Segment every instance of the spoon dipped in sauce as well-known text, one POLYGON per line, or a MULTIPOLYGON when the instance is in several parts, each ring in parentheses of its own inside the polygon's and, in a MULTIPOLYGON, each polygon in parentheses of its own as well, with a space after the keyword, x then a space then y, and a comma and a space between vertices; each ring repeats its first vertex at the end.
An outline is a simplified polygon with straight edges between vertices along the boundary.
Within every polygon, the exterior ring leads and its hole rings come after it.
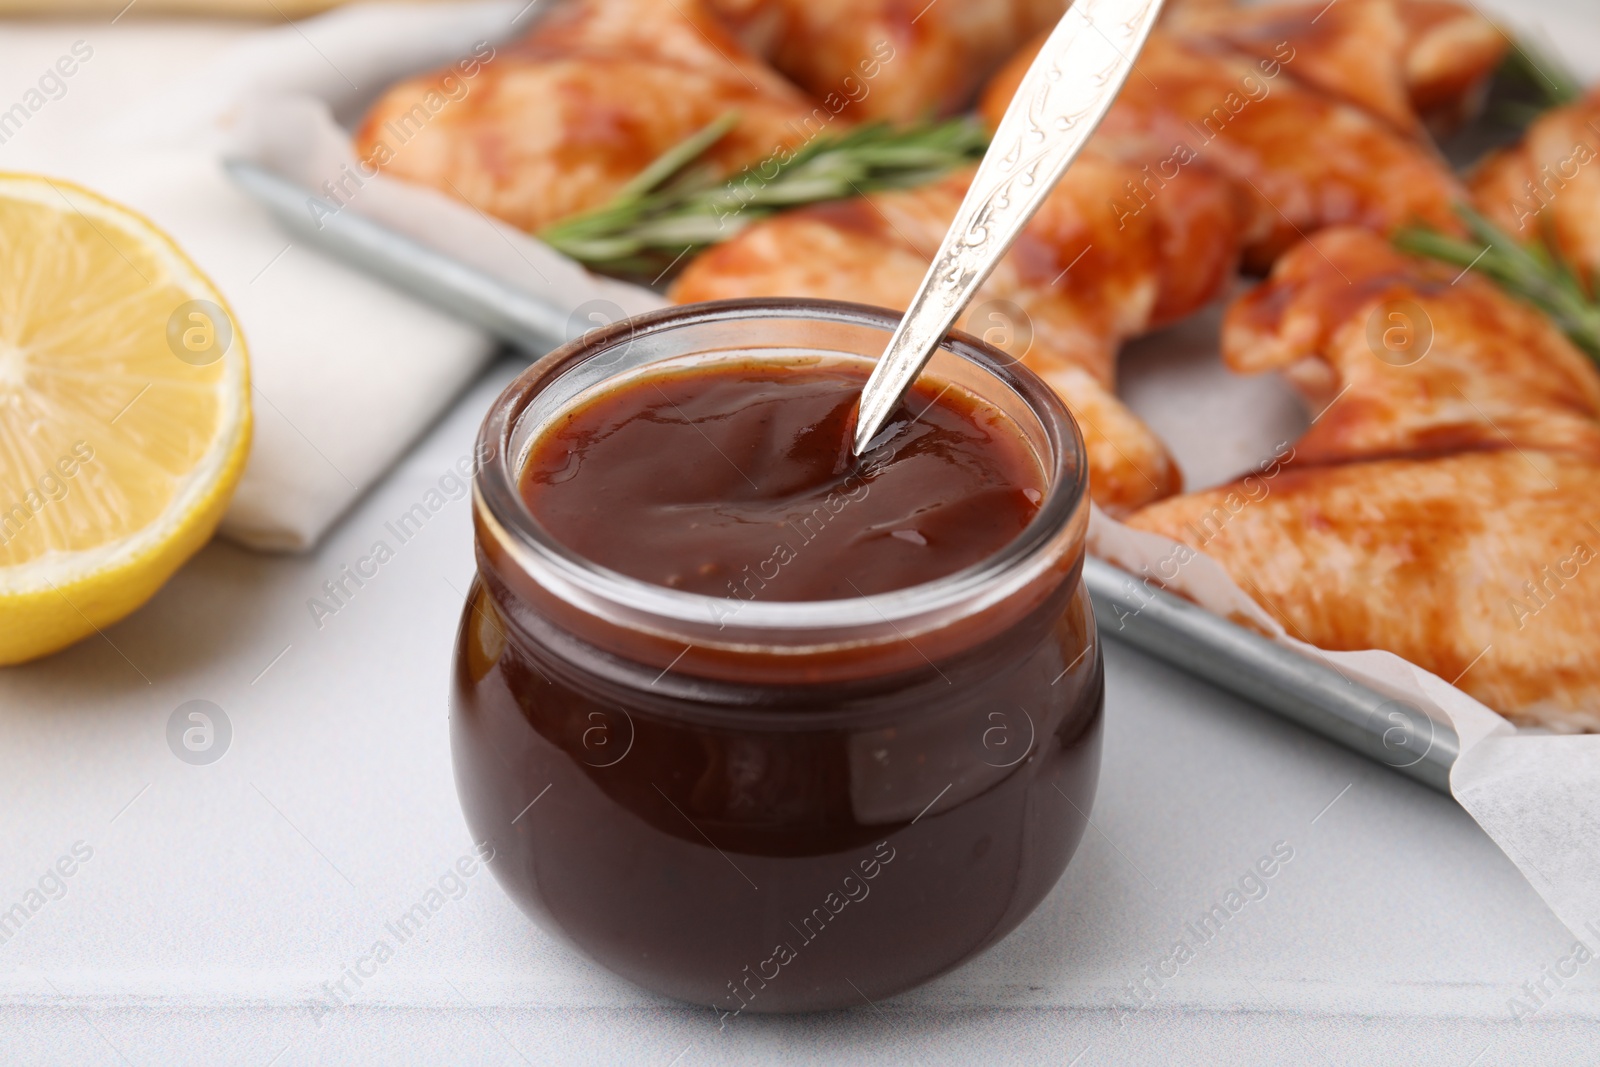
POLYGON ((856 456, 871 450, 906 392, 961 313, 1089 140, 1125 82, 1161 9, 1162 0, 1079 0, 1067 11, 1038 54, 1003 117, 956 216, 916 294, 862 392, 853 443, 856 456))

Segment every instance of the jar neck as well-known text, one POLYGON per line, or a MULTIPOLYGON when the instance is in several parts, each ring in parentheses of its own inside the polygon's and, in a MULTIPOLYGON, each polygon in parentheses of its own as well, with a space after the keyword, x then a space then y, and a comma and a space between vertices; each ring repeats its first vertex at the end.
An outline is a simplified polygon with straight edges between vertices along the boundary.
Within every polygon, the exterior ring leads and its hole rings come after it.
POLYGON ((630 596, 628 587, 607 591, 604 580, 583 584, 532 561, 480 505, 475 510, 479 568, 500 613, 526 639, 549 627, 644 671, 742 684, 803 685, 861 680, 934 668, 1005 635, 1079 584, 1084 554, 1084 513, 1036 550, 988 572, 962 576, 947 589, 941 583, 854 601, 828 626, 813 621, 846 602, 766 603, 707 597, 704 621, 653 612, 630 596), (763 611, 759 625, 747 625, 740 620, 754 603, 763 611), (792 625, 782 625, 785 614, 795 617, 792 625))

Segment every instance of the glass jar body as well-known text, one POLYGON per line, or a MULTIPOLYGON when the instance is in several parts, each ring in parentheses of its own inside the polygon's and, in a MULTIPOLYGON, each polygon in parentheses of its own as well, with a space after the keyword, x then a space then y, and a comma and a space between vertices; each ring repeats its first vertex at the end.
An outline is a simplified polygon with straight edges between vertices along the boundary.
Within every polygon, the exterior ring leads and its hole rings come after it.
POLYGON ((1088 508, 1082 439, 1061 401, 1041 380, 975 339, 953 334, 923 373, 983 400, 990 430, 1015 434, 1039 460, 1043 487, 1038 514, 1018 537, 975 566, 904 589, 850 600, 787 602, 695 596, 600 569, 544 530, 519 493, 519 472, 538 434, 580 397, 677 362, 718 357, 872 359, 882 352, 898 317, 873 308, 796 301, 734 302, 671 309, 602 330, 543 359, 504 392, 483 425, 473 499, 478 573, 461 620, 453 679, 451 735, 458 788, 474 839, 493 846, 496 878, 537 923, 601 964, 647 988, 724 1013, 831 1009, 895 994, 946 972, 1011 931, 1051 890, 1083 835, 1098 776, 1104 687, 1094 621, 1081 576, 1088 508))
POLYGON ((611 970, 649 989, 729 1013, 837 1008, 898 993, 946 972, 1003 937, 1033 910, 1058 880, 1082 835, 1098 781, 1104 681, 1087 596, 1077 576, 1022 622, 986 645, 931 669, 837 686, 767 687, 659 678, 509 610, 492 578, 476 583, 461 621, 450 726, 457 780, 473 839, 492 843, 499 882, 536 923, 611 970))

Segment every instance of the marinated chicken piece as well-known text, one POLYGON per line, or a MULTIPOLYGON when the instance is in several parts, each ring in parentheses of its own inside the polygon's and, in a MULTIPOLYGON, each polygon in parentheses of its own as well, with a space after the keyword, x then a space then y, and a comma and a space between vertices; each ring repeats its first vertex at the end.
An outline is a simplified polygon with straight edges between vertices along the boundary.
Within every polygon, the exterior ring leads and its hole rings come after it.
POLYGON ((1312 413, 1323 413, 1295 447, 1298 461, 1311 463, 1513 447, 1568 452, 1600 460, 1600 375, 1538 309, 1505 297, 1488 279, 1446 265, 1404 257, 1380 236, 1354 228, 1319 232, 1315 247, 1304 243, 1280 259, 1270 279, 1239 299, 1229 310, 1223 332, 1224 360, 1241 374, 1280 370, 1301 390, 1312 413))
POLYGON ((1271 4, 1228 12, 1222 17, 1192 21, 1184 27, 1185 34, 1213 39, 1259 60, 1280 61, 1285 72, 1303 85, 1353 104, 1407 132, 1417 132, 1421 125, 1411 105, 1403 62, 1407 36, 1395 0, 1343 0, 1330 6, 1325 1, 1306 4, 1271 4))
MULTIPOLYGON (((1054 385, 1080 420, 1089 451, 1092 498, 1116 514, 1178 490, 1181 475, 1159 441, 1112 393, 1115 353, 1122 340, 1197 310, 1227 284, 1236 256, 1237 204, 1228 183, 1200 167, 1186 172, 1150 210, 1120 214, 1111 207, 1112 197, 1141 175, 1139 169, 1091 153, 1078 160, 957 324, 1014 354, 1054 385)), ((763 221, 693 262, 676 283, 671 296, 679 302, 747 296, 804 296, 904 308, 909 304, 971 180, 970 170, 917 190, 890 192, 788 212, 763 221)))
POLYGON ((1487 159, 1469 182, 1475 203, 1491 220, 1522 242, 1544 237, 1593 290, 1600 276, 1600 88, 1578 102, 1546 112, 1532 123, 1519 143, 1487 159))
POLYGON ((862 119, 904 121, 953 113, 969 104, 984 80, 1032 36, 1055 25, 1067 8, 1067 0, 708 0, 749 47, 831 109, 862 119))
POLYGON ((1278 472, 1157 503, 1131 517, 1130 525, 1180 540, 1214 558, 1294 636, 1326 649, 1385 648, 1433 672, 1520 723, 1566 730, 1600 730, 1600 663, 1588 647, 1600 623, 1600 415, 1600 375, 1549 321, 1471 274, 1456 282, 1432 265, 1400 257, 1370 232, 1349 230, 1318 234, 1318 247, 1301 246, 1281 259, 1270 280, 1231 309, 1224 328, 1224 356, 1236 370, 1284 369, 1306 390, 1319 417, 1278 472))
POLYGON ((1420 134, 1426 124, 1441 132, 1466 119, 1480 104, 1489 80, 1508 47, 1506 36, 1473 7, 1448 0, 1342 0, 1335 4, 1314 0, 1310 3, 1270 4, 1195 16, 1184 23, 1184 34, 1213 39, 1260 60, 1285 60, 1283 70, 1300 83, 1367 110, 1405 133, 1420 134))
MULTIPOLYGON (((1259 60, 1237 55, 1215 41, 1181 38, 1159 31, 1150 38, 1131 77, 1094 138, 1103 151, 1127 160, 1142 159, 1160 179, 1203 161, 1233 180, 1250 205, 1242 233, 1245 265, 1262 271, 1284 250, 1321 227, 1349 223, 1386 233, 1410 222, 1425 222, 1453 234, 1461 229, 1449 206, 1465 192, 1430 146, 1402 135, 1380 120, 1282 76, 1297 54, 1287 44, 1280 57, 1259 60)), ((993 124, 1003 112, 1035 51, 1030 48, 1004 69, 985 91, 982 113, 993 124)), ((1126 202, 1160 201, 1159 183, 1126 202)))
POLYGON ((453 68, 409 80, 392 88, 373 108, 356 136, 357 155, 390 175, 439 189, 532 232, 560 218, 604 204, 656 157, 732 109, 741 120, 706 156, 710 164, 726 174, 806 139, 816 106, 742 47, 697 0, 584 0, 556 7, 540 18, 530 33, 481 64, 471 79, 453 68))
POLYGON ((1165 0, 1158 24, 1173 29, 1181 30, 1194 23, 1209 25, 1219 18, 1241 10, 1235 0, 1165 0))
POLYGON ((1576 456, 1505 449, 1423 459, 1404 459, 1326 467, 1290 467, 1272 479, 1231 485, 1155 503, 1128 520, 1137 528, 1160 533, 1206 552, 1294 636, 1328 650, 1386 649, 1432 672, 1522 725, 1541 725, 1564 731, 1600 731, 1600 660, 1593 654, 1594 635, 1600 631, 1600 529, 1593 524, 1600 493, 1600 464, 1576 456))
POLYGON ((1463 4, 1450 0, 1402 0, 1398 8, 1406 29, 1405 72, 1412 107, 1431 129, 1442 134, 1455 128, 1477 113, 1487 92, 1489 80, 1512 44, 1506 34, 1484 17, 1474 3, 1463 4))

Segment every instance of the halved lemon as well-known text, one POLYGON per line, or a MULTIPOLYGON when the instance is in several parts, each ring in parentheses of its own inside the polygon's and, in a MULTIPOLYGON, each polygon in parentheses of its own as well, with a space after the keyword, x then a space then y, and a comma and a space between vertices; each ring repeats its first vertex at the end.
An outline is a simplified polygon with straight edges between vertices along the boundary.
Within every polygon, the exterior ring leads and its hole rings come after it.
POLYGON ((14 664, 52 652, 119 620, 139 607, 212 535, 242 471, 250 439, 249 375, 245 344, 221 294, 168 237, 143 217, 70 182, 36 175, 0 174, 0 664, 14 664))

